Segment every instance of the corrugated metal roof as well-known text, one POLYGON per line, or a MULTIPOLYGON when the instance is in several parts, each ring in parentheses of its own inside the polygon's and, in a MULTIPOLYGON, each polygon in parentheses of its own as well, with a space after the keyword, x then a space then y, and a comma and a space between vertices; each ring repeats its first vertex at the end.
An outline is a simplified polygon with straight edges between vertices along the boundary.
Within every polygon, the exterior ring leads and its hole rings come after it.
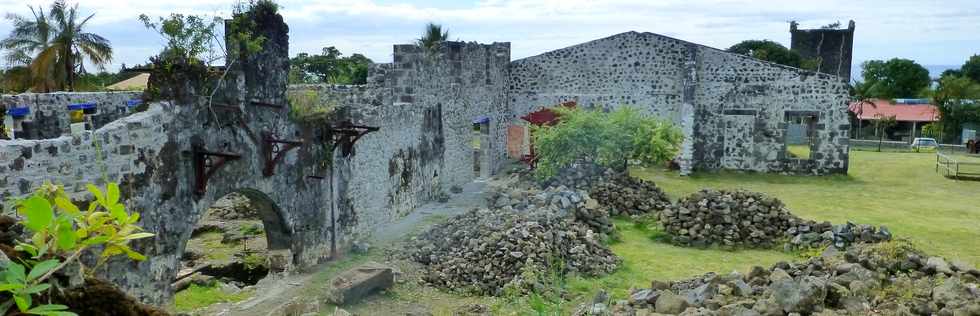
POLYGON ((893 103, 892 100, 884 100, 876 99, 871 101, 871 104, 858 102, 852 102, 849 106, 849 110, 857 115, 859 119, 866 120, 873 120, 879 117, 884 117, 895 116, 896 121, 905 122, 931 122, 938 121, 939 115, 938 108, 932 104, 924 103, 908 104, 910 103, 901 104, 893 103))

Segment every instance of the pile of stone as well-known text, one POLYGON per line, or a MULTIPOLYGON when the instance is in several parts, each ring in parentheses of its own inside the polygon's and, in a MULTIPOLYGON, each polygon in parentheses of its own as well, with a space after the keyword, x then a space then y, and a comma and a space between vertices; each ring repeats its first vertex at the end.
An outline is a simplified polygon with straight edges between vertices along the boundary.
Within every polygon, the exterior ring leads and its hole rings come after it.
POLYGON ((974 265, 961 262, 948 263, 941 257, 928 257, 904 243, 891 242, 887 243, 857 245, 844 252, 833 252, 799 263, 778 263, 769 268, 754 267, 745 275, 735 272, 725 275, 711 273, 693 279, 676 282, 653 281, 650 288, 634 290, 628 301, 617 304, 615 309, 604 314, 623 315, 635 315, 652 313, 690 315, 837 315, 980 315, 980 273, 974 265))
POLYGON ((413 239, 408 249, 411 259, 423 265, 426 269, 421 279, 434 286, 446 289, 484 295, 500 295, 509 284, 523 284, 522 273, 526 267, 542 267, 536 270, 545 273, 554 262, 562 261, 565 271, 590 276, 602 275, 614 270, 621 261, 598 238, 589 227, 569 218, 541 210, 530 212, 507 212, 499 210, 479 209, 456 216, 413 239))
POLYGON ((541 211, 552 213, 562 217, 572 218, 592 228, 595 233, 610 234, 614 228, 608 212, 595 200, 590 198, 589 194, 582 190, 572 189, 562 186, 539 189, 517 185, 510 184, 490 187, 486 196, 488 208, 508 212, 531 213, 541 211))
POLYGON ((590 191, 590 195, 606 208, 611 215, 639 215, 659 212, 670 207, 672 203, 664 192, 658 187, 654 183, 633 178, 624 174, 613 176, 608 181, 595 184, 590 191))
POLYGON ((659 219, 665 230, 671 237, 672 242, 676 244, 701 247, 711 245, 761 247, 771 247, 779 239, 784 237, 789 228, 797 226, 801 220, 789 213, 781 201, 759 193, 744 191, 728 191, 702 190, 680 200, 676 204, 660 213, 659 219))
POLYGON ((538 182, 543 188, 554 186, 564 186, 577 189, 590 190, 595 184, 604 183, 620 174, 609 168, 602 167, 598 165, 590 163, 579 163, 559 170, 556 175, 547 180, 538 182))
POLYGON ((839 249, 847 249, 851 244, 862 243, 876 243, 892 240, 892 235, 889 229, 885 226, 876 227, 872 225, 864 224, 856 224, 849 222, 844 224, 832 225, 828 222, 818 223, 811 221, 805 221, 805 222, 787 230, 786 234, 792 238, 784 246, 787 251, 803 249, 821 248, 831 245, 839 249))
POLYGON ((825 247, 830 244, 842 250, 855 243, 875 243, 892 240, 892 235, 886 226, 877 227, 870 225, 849 223, 834 225, 829 222, 817 222, 800 218, 790 213, 781 201, 759 193, 744 191, 725 191, 703 190, 679 201, 659 215, 659 219, 674 243, 682 245, 703 247, 711 245, 724 246, 769 247, 782 240, 789 241, 783 246, 787 250, 794 250, 825 247))

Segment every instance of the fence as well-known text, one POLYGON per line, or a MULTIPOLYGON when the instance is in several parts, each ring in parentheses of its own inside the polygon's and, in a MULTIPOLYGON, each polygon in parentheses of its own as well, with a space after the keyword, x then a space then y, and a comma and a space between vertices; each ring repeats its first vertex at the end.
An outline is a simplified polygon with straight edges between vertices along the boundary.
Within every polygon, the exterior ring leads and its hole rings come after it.
MULTIPOLYGON (((897 141, 881 141, 881 147, 882 151, 897 152, 912 152, 909 142, 897 141)), ((849 143, 852 149, 859 150, 877 150, 880 141, 874 140, 850 139, 849 143)), ((940 144, 938 151, 948 153, 966 153, 967 150, 965 145, 947 144, 940 144)))
POLYGON ((950 177, 955 179, 959 179, 963 177, 974 178, 980 177, 980 160, 972 161, 964 161, 953 156, 941 153, 937 153, 936 170, 937 174, 941 172, 945 177, 950 177))

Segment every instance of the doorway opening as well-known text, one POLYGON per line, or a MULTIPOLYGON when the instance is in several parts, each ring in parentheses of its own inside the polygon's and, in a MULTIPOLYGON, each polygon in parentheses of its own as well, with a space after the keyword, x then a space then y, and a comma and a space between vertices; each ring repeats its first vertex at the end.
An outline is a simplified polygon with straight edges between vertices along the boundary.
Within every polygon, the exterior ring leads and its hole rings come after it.
POLYGON ((223 292, 237 292, 257 283, 271 273, 286 271, 291 263, 291 233, 287 228, 278 208, 266 195, 258 191, 245 189, 230 193, 215 201, 205 212, 195 227, 180 259, 181 267, 172 285, 176 293, 194 287, 198 290, 216 288, 223 292))
POLYGON ((473 151, 473 167, 474 175, 478 178, 490 178, 489 148, 490 142, 489 136, 490 134, 489 117, 485 116, 481 116, 473 121, 470 145, 473 151))

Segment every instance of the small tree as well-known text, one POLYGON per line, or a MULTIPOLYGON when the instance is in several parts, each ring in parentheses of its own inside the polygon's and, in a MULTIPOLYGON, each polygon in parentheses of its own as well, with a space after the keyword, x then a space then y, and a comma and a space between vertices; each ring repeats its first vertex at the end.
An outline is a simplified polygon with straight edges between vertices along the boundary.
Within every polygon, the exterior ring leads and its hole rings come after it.
POLYGON ((426 26, 424 31, 422 37, 417 40, 417 44, 429 52, 436 51, 441 43, 448 40, 449 34, 448 30, 443 30, 441 25, 430 22, 426 26))
POLYGON ((892 127, 897 124, 896 118, 894 115, 890 116, 885 116, 879 113, 874 116, 876 117, 872 120, 875 131, 879 139, 877 152, 881 152, 881 148, 884 137, 887 129, 892 127))
POLYGON ((938 140, 940 139, 942 133, 940 124, 934 122, 926 124, 922 128, 922 134, 927 137, 934 138, 938 140))
POLYGON ((552 109, 560 116, 559 122, 552 126, 534 127, 533 132, 535 150, 538 156, 536 175, 540 178, 548 178, 555 175, 561 169, 578 162, 588 162, 615 169, 625 169, 628 161, 633 160, 643 164, 653 164, 671 159, 677 154, 682 138, 681 132, 671 122, 642 114, 633 107, 623 106, 612 112, 557 107, 552 109))

